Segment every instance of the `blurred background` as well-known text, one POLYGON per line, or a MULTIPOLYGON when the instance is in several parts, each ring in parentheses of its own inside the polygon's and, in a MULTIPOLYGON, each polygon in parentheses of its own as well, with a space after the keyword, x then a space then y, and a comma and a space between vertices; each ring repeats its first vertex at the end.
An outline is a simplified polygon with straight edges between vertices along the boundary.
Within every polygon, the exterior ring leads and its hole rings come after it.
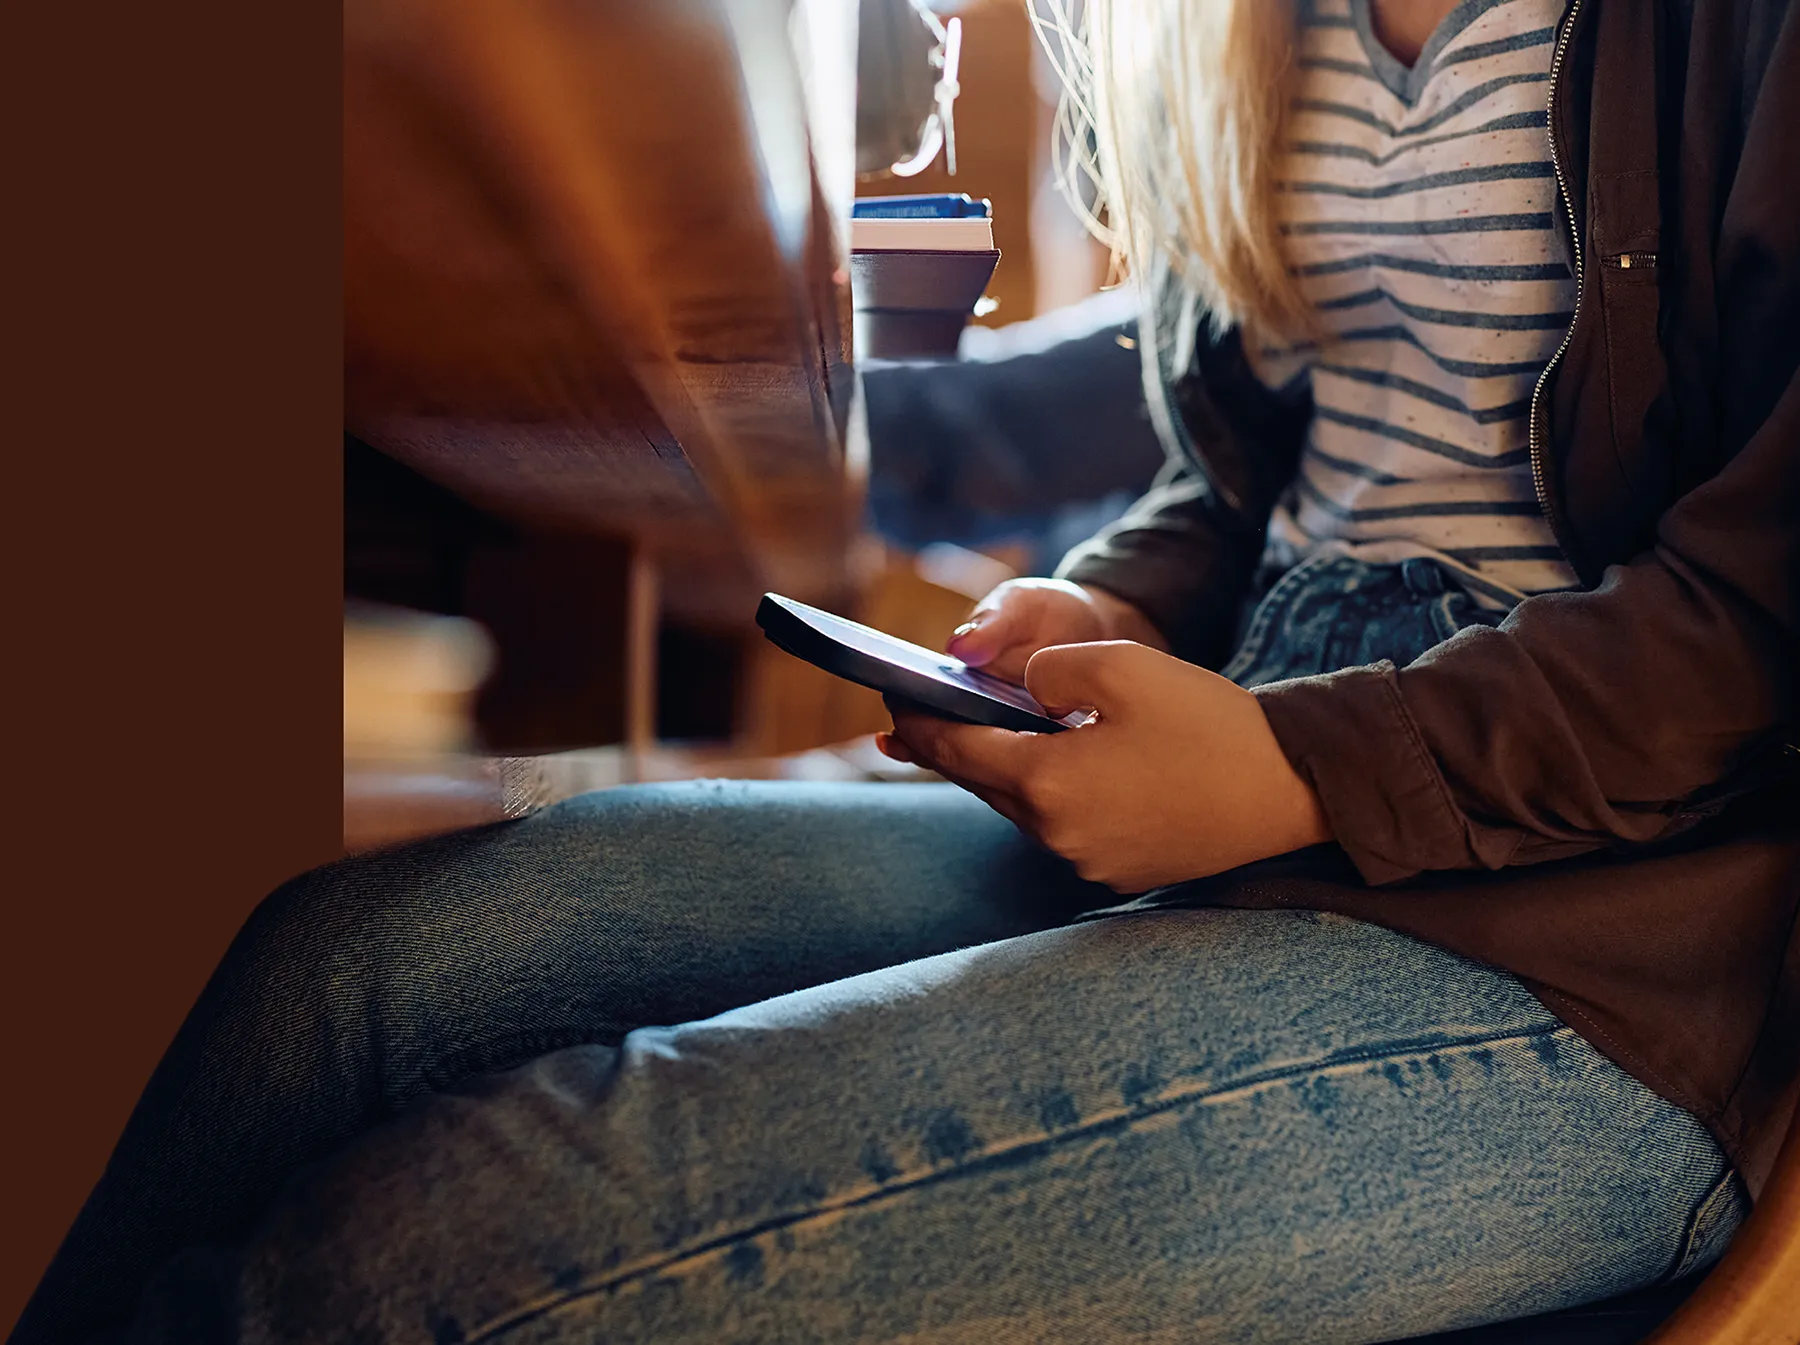
POLYGON ((1009 576, 1046 573, 1065 549, 1117 515, 1154 474, 1161 456, 1141 407, 1128 286, 1108 289, 1108 259, 1053 182, 1052 142, 1059 88, 1022 0, 916 4, 911 0, 686 0, 672 4, 353 0, 345 9, 345 847, 352 851, 521 813, 587 788, 699 775, 876 780, 907 773, 874 753, 870 735, 888 722, 878 697, 781 654, 752 625, 757 596, 772 588, 937 649, 976 599, 1009 576), (907 363, 857 358, 848 222, 852 197, 942 192, 991 200, 997 266, 958 346, 907 363), (932 148, 951 92, 956 175, 942 152, 904 177, 881 165, 932 148))

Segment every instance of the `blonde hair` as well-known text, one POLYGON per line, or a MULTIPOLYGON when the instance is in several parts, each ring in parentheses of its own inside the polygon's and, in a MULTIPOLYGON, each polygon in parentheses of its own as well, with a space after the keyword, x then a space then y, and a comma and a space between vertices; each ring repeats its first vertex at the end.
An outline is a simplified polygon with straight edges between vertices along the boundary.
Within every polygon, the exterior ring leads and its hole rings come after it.
POLYGON ((1058 122, 1058 175, 1066 195, 1139 286, 1147 309, 1140 336, 1164 347, 1176 371, 1188 364, 1196 323, 1203 317, 1215 332, 1246 326, 1270 337, 1299 337, 1311 332, 1315 316, 1287 262, 1276 211, 1276 175, 1289 101, 1297 0, 1088 0, 1079 16, 1071 12, 1082 0, 1031 0, 1034 23, 1064 87, 1058 122))

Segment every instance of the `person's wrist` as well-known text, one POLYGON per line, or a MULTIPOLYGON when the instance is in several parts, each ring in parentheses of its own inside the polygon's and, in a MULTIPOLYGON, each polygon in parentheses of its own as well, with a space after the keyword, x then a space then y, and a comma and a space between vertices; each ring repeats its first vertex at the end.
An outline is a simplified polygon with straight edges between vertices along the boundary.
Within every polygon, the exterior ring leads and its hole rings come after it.
POLYGON ((1331 841, 1335 836, 1318 795, 1309 782, 1288 764, 1283 784, 1290 804, 1284 811, 1288 821, 1288 831, 1277 854, 1331 841))
POLYGON ((1274 803, 1269 815, 1278 820, 1277 828, 1280 833, 1272 853, 1282 853, 1334 840, 1335 836, 1317 790, 1295 765, 1275 739, 1271 728, 1269 732, 1272 760, 1274 803))

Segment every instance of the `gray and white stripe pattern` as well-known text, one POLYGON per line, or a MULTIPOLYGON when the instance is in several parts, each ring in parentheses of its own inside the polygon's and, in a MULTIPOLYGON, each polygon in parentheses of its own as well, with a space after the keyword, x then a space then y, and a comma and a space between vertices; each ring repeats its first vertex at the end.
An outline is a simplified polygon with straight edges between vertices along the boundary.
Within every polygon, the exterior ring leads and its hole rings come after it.
POLYGON ((1268 560, 1285 568, 1325 549, 1379 562, 1428 555, 1446 563, 1484 605, 1504 608, 1526 595, 1577 583, 1536 503, 1528 458, 1528 412, 1534 382, 1568 329, 1575 290, 1552 220, 1556 187, 1546 134, 1546 93, 1556 29, 1566 0, 1465 0, 1444 20, 1412 69, 1400 65, 1373 34, 1367 0, 1303 0, 1299 40, 1301 75, 1283 168, 1282 219, 1292 260, 1324 324, 1317 344, 1250 352, 1259 377, 1275 388, 1296 388, 1309 378, 1316 411, 1299 473, 1271 519, 1268 560))

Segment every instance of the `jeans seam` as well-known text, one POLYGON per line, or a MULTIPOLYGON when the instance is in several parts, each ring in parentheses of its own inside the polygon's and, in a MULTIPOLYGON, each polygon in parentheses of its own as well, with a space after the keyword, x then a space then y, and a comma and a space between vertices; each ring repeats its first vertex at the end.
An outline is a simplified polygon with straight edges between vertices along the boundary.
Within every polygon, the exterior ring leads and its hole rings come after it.
POLYGON ((1047 1154, 1075 1141, 1101 1138, 1130 1130, 1137 1123, 1193 1106, 1217 1103, 1296 1079, 1324 1076, 1369 1063, 1466 1050, 1559 1035, 1579 1040, 1581 1035, 1558 1020, 1523 1032, 1514 1028, 1447 1041, 1391 1043, 1331 1055, 1328 1059, 1261 1071, 1231 1082, 1161 1096, 1031 1140, 1014 1139, 952 1166, 916 1171, 792 1213, 775 1216, 614 1270, 594 1284, 559 1291, 546 1299, 518 1306, 503 1318, 480 1326, 466 1337, 467 1345, 484 1345, 576 1302, 590 1299, 765 1233, 797 1227, 824 1217, 867 1206, 956 1177, 975 1175, 997 1164, 1011 1164, 1035 1149, 1047 1154))
POLYGON ((1639 1054, 1624 1047, 1591 1016, 1560 991, 1546 986, 1542 996, 1550 999, 1549 1007, 1567 1020, 1573 1018, 1586 1025, 1586 1031, 1576 1029, 1579 1035, 1587 1037, 1608 1052, 1629 1072, 1636 1073, 1656 1091, 1703 1122, 1713 1120, 1714 1112, 1702 1106, 1689 1090, 1670 1081, 1646 1062, 1639 1054))
POLYGON ((1460 595, 1459 591, 1447 590, 1426 605, 1433 618, 1433 634, 1437 636, 1437 644, 1442 644, 1461 630, 1464 623, 1458 622, 1452 611, 1455 599, 1460 595))
POLYGON ((1673 1282, 1682 1278, 1691 1269, 1698 1251, 1722 1202, 1734 1193, 1734 1186, 1737 1179, 1735 1169, 1727 1162, 1720 1177, 1694 1210, 1688 1222, 1682 1246, 1673 1270, 1664 1277, 1664 1282, 1673 1282))

